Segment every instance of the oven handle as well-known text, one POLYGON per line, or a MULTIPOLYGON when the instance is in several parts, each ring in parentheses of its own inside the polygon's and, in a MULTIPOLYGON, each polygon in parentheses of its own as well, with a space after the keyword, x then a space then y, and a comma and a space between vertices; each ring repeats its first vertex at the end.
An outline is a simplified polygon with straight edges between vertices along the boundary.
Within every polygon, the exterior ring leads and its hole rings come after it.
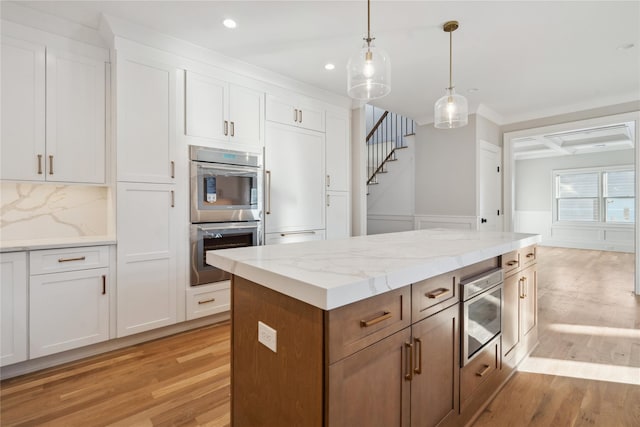
POLYGON ((268 181, 266 185, 267 191, 267 205, 265 209, 265 214, 269 215, 270 213, 271 215, 271 173, 270 169, 265 171, 265 176, 268 177, 268 181))
POLYGON ((200 169, 216 171, 227 172, 244 172, 252 174, 257 174, 260 168, 259 166, 254 167, 250 166, 231 165, 215 163, 211 163, 196 161, 191 162, 196 165, 200 169))
POLYGON ((259 227, 259 223, 254 224, 248 223, 224 223, 224 226, 215 226, 209 227, 197 226, 199 231, 221 231, 233 229, 235 230, 240 229, 256 229, 259 227))

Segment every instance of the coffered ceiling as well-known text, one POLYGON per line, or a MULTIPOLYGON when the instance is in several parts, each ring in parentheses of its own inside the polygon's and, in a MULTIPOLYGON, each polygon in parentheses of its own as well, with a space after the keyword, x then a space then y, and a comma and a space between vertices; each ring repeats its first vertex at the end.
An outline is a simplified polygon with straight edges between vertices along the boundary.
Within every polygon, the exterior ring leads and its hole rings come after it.
MULTIPOLYGON (((506 123, 640 99, 640 2, 636 1, 374 1, 371 6, 371 27, 377 44, 389 53, 392 66, 392 90, 389 96, 372 102, 377 106, 412 117, 422 123, 432 122, 433 105, 448 84, 449 35, 441 30, 446 20, 459 20, 460 28, 453 34, 454 80, 457 91, 468 98, 471 112, 483 107, 497 122, 506 123)), ((366 1, 66 1, 16 2, 23 6, 70 20, 97 29, 101 13, 118 17, 139 25, 206 47, 223 54, 282 74, 338 94, 346 95, 346 64, 350 55, 361 46, 361 39, 366 30, 366 1), (223 18, 234 18, 239 26, 231 31, 222 25, 223 18), (334 71, 324 70, 327 62, 335 64, 334 71)))

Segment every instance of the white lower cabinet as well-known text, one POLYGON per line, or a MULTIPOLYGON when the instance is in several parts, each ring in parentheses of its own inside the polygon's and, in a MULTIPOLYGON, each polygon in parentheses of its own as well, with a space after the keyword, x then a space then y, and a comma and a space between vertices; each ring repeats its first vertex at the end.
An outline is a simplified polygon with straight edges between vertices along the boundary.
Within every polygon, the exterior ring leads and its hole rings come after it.
POLYGON ((175 186, 170 184, 124 183, 117 183, 117 234, 118 238, 117 255, 117 336, 121 337, 173 324, 177 322, 177 250, 176 231, 175 186))
POLYGON ((325 240, 325 230, 310 230, 306 231, 297 232, 269 233, 265 234, 265 245, 288 243, 293 243, 310 241, 321 240, 325 240))
POLYGON ((109 339, 109 296, 112 291, 110 284, 108 246, 96 246, 92 247, 56 249, 32 251, 29 254, 30 268, 29 291, 29 358, 36 358, 100 342, 109 339))
POLYGON ((27 252, 22 252, 0 253, 0 284, 1 288, 0 301, 1 340, 0 345, 0 366, 3 366, 27 360, 27 341, 28 337, 27 326, 27 309, 28 305, 27 296, 27 252))
POLYGON ((351 229, 350 197, 348 192, 327 192, 326 197, 326 240, 345 238, 350 237, 351 229))
POLYGON ((187 289, 186 306, 186 319, 190 320, 210 315, 228 311, 230 310, 230 281, 225 281, 218 284, 197 286, 187 289))

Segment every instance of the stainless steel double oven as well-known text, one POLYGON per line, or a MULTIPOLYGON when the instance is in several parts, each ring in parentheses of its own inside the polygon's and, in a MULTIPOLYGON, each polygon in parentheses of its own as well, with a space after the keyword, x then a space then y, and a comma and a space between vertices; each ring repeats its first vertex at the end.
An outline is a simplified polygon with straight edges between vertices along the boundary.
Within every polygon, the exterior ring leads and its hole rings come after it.
POLYGON ((195 146, 190 146, 190 193, 190 210, 191 224, 190 235, 191 261, 190 284, 196 286, 228 280, 230 275, 226 272, 206 264, 206 252, 212 250, 262 245, 262 196, 263 180, 262 157, 257 154, 195 146))

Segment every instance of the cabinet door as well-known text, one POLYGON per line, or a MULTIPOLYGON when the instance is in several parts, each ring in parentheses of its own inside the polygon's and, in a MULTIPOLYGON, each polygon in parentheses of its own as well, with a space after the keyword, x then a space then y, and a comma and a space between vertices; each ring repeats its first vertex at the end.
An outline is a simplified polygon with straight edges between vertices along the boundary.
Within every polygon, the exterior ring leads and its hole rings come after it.
POLYGON ((332 239, 337 239, 350 237, 351 229, 350 198, 348 192, 327 192, 326 197, 326 236, 327 240, 332 239))
POLYGON ((294 102, 281 98, 270 95, 268 95, 266 99, 266 120, 279 123, 297 126, 299 114, 294 102))
POLYGON ((22 361, 27 359, 27 257, 25 252, 17 252, 0 254, 0 308, 1 331, 0 363, 0 367, 22 361))
POLYGON ((410 328, 406 328, 330 366, 328 378, 329 398, 327 412, 329 426, 382 426, 389 427, 410 425, 410 394, 411 382, 404 377, 410 368, 408 363, 409 356, 410 328))
POLYGON ((119 337, 145 331, 175 323, 177 318, 177 298, 176 248, 179 242, 173 237, 176 232, 175 209, 172 205, 174 189, 172 185, 154 184, 119 183, 117 187, 117 218, 118 234, 117 257, 118 261, 117 280, 118 285, 117 304, 117 333, 119 337))
POLYGON ((508 355, 511 351, 519 342, 519 314, 521 283, 521 274, 516 274, 504 279, 503 292, 504 301, 502 315, 502 352, 503 356, 508 355))
POLYGON ((45 47, 43 46, 11 38, 3 34, 1 42, 1 108, 0 178, 11 180, 44 180, 45 144, 45 47))
POLYGON ((229 128, 230 140, 233 143, 239 143, 260 146, 264 144, 263 133, 264 135, 263 116, 264 94, 254 90, 234 85, 230 85, 229 110, 230 130, 229 128))
POLYGON ((537 273, 535 267, 529 267, 522 272, 523 278, 522 285, 522 294, 520 300, 520 310, 521 316, 520 321, 521 333, 521 337, 524 337, 534 329, 537 323, 537 273))
POLYGON ((325 201, 324 192, 325 172, 324 163, 325 141, 324 134, 300 129, 293 127, 270 123, 268 127, 265 159, 266 179, 266 196, 265 211, 266 233, 325 229, 325 201))
POLYGON ((319 104, 314 103, 309 100, 303 103, 298 105, 298 119, 297 126, 307 129, 323 132, 325 131, 325 113, 323 107, 319 104))
POLYGON ((459 395, 459 303, 417 323, 412 326, 415 356, 413 378, 411 385, 411 418, 413 426, 420 426, 429 427, 438 425, 448 419, 454 418, 458 415, 459 395))
POLYGON ((46 164, 47 180, 65 182, 104 183, 105 179, 105 62, 65 52, 47 49, 47 84, 46 94, 47 114, 46 127, 47 155, 46 164))
POLYGON ((108 268, 101 268, 60 273, 31 276, 29 288, 30 358, 39 357, 107 340, 109 336, 109 303, 108 268))
POLYGON ((175 83, 176 71, 173 67, 148 61, 138 61, 126 58, 118 58, 117 73, 117 181, 169 183, 173 181, 173 169, 172 164, 175 160, 175 110, 176 88, 175 83))
POLYGON ((342 114, 338 114, 331 112, 327 112, 326 117, 326 149, 327 189, 333 191, 350 191, 350 150, 349 127, 350 123, 348 113, 342 114))
POLYGON ((186 135, 214 139, 228 140, 230 133, 228 118, 229 114, 228 107, 229 91, 227 82, 188 71, 186 71, 186 91, 185 95, 186 109, 186 135))

